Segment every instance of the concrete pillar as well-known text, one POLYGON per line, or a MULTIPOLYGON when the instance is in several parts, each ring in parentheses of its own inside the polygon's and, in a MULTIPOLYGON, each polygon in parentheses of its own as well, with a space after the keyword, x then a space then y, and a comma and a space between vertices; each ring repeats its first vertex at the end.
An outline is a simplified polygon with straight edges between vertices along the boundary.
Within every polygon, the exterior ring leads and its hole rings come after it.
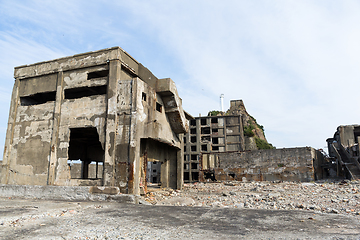
POLYGON ((56 99, 54 107, 53 120, 53 127, 52 131, 50 155, 48 171, 48 176, 47 185, 53 185, 55 181, 56 174, 57 158, 57 153, 59 141, 58 142, 59 136, 59 131, 61 115, 61 105, 63 101, 63 96, 64 80, 63 73, 62 71, 57 73, 57 78, 56 99))
POLYGON ((103 185, 108 186, 115 186, 115 140, 116 136, 117 108, 117 83, 120 79, 121 66, 121 62, 118 60, 111 60, 109 63, 109 72, 107 90, 107 113, 106 120, 105 151, 105 155, 103 169, 103 185))
POLYGON ((181 149, 177 151, 177 189, 181 190, 183 188, 184 174, 184 143, 183 138, 184 140, 184 134, 179 134, 179 138, 181 143, 180 148, 181 149))

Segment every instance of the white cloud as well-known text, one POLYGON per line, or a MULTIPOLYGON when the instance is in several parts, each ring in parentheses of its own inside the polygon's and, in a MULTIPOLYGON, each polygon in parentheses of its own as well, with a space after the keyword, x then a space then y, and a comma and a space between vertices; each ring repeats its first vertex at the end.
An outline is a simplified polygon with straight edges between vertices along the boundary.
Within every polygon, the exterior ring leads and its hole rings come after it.
POLYGON ((5 17, 0 20, 0 51, 3 57, 0 61, 0 68, 7 77, 2 77, 0 88, 10 93, 9 82, 14 66, 50 59, 57 57, 119 45, 150 69, 159 77, 171 77, 176 83, 185 109, 195 116, 199 113, 205 114, 210 110, 219 109, 219 95, 224 92, 227 108, 231 99, 243 99, 248 110, 265 127, 268 140, 278 147, 305 146, 323 147, 327 137, 331 137, 337 125, 357 123, 360 117, 357 91, 360 85, 359 77, 360 51, 359 3, 355 1, 293 1, 289 0, 267 1, 218 1, 210 0, 188 1, 171 1, 156 0, 152 1, 104 1, 100 4, 94 1, 65 1, 57 2, 31 1, 26 4, 7 0, 0 5, 0 13, 5 17))

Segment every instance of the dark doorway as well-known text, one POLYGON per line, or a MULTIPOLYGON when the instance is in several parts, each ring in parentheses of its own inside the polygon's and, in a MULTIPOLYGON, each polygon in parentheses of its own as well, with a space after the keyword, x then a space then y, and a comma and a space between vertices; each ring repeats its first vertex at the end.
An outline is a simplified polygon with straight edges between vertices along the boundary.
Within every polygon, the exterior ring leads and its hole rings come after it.
POLYGON ((104 151, 100 142, 98 133, 96 127, 91 127, 87 128, 70 128, 70 139, 68 151, 68 162, 72 161, 70 167, 71 169, 71 178, 92 179, 97 179, 102 178, 102 172, 104 156, 104 151), (75 171, 75 164, 79 165, 77 171, 75 171))

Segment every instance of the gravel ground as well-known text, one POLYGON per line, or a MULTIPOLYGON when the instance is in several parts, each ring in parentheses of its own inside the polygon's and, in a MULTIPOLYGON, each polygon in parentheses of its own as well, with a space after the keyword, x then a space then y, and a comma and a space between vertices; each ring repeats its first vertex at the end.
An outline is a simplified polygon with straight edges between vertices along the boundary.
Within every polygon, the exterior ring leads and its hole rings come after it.
POLYGON ((185 184, 183 191, 167 189, 151 189, 144 198, 145 201, 155 205, 175 205, 209 207, 236 208, 281 210, 312 210, 324 213, 335 214, 342 214, 358 216, 360 220, 360 181, 343 181, 339 182, 314 182, 308 183, 286 182, 233 182, 203 183, 185 184))

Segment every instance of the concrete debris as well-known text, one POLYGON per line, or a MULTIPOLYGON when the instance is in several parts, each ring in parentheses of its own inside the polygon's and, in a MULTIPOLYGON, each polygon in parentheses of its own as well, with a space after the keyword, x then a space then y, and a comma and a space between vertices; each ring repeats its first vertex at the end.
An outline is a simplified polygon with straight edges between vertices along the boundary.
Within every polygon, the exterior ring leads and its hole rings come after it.
POLYGON ((203 183, 185 184, 183 191, 174 191, 170 189, 165 190, 151 190, 144 196, 144 200, 152 204, 157 205, 163 204, 176 206, 181 205, 201 207, 236 208, 261 209, 282 210, 308 210, 325 213, 340 214, 345 214, 355 216, 359 216, 360 212, 360 181, 337 182, 315 182, 309 183, 287 182, 280 182, 276 183, 272 182, 241 182, 231 181, 233 182, 213 183, 203 183))

